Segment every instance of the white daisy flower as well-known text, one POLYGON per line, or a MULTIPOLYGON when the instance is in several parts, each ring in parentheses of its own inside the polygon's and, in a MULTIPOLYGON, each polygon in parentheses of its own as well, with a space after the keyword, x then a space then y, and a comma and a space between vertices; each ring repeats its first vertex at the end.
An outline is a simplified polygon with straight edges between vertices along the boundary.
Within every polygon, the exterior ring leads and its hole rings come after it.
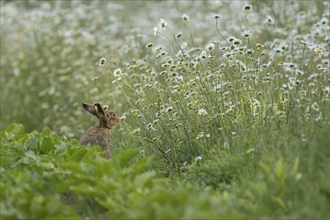
POLYGON ((311 107, 312 107, 313 110, 318 111, 320 110, 320 107, 318 103, 314 102, 311 107))
POLYGON ((99 61, 99 66, 104 66, 106 63, 106 58, 102 57, 99 61))
POLYGON ((165 30, 167 26, 167 22, 163 19, 160 19, 159 26, 162 30, 165 30))
POLYGON ((206 110, 203 108, 202 108, 198 110, 198 115, 205 116, 208 114, 206 110))
POLYGON ((216 46, 212 43, 208 43, 205 48, 207 50, 212 51, 215 47, 216 46))
POLYGON ((189 16, 185 14, 184 15, 183 14, 181 18, 185 21, 188 21, 189 20, 189 16))
POLYGON ((113 75, 116 77, 120 77, 122 73, 122 72, 120 68, 118 68, 114 70, 113 75))

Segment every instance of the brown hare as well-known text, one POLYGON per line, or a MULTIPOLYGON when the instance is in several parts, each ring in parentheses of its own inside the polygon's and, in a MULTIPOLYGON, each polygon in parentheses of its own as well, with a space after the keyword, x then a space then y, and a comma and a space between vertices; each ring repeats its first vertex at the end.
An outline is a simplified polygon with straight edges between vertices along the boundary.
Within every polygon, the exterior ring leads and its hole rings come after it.
POLYGON ((94 127, 89 128, 82 136, 80 140, 80 145, 99 146, 106 152, 106 159, 111 159, 112 157, 112 153, 110 148, 111 130, 112 128, 120 122, 120 117, 115 113, 111 111, 104 111, 107 109, 103 109, 99 103, 94 103, 96 104, 92 105, 86 103, 82 103, 83 107, 90 113, 95 116, 99 119, 99 125, 94 127))

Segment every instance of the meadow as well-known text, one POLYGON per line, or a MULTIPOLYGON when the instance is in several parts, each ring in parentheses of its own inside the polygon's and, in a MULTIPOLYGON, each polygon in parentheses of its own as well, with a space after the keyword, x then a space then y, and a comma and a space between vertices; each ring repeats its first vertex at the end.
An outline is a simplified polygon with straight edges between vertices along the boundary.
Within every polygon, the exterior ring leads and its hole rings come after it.
POLYGON ((249 219, 330 219, 330 213, 330 23, 330 3, 325 1, 92 1, 1 1, 1 75, 0 135, 1 187, 0 219, 249 219), (82 109, 81 102, 101 103, 121 116, 121 124, 112 130, 113 161, 106 160, 100 147, 79 146, 78 141, 83 132, 98 121, 82 109))

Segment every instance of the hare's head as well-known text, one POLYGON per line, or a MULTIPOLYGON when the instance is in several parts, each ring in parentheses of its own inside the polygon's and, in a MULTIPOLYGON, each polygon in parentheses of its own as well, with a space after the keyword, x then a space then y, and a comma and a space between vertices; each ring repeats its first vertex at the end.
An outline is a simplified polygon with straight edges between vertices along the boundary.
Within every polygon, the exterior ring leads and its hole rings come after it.
POLYGON ((82 103, 83 107, 90 113, 95 116, 99 119, 99 126, 104 127, 111 129, 112 128, 120 122, 120 117, 115 113, 111 111, 106 111, 106 109, 102 108, 100 104, 98 103, 93 104, 95 105, 91 105, 86 103, 82 103))

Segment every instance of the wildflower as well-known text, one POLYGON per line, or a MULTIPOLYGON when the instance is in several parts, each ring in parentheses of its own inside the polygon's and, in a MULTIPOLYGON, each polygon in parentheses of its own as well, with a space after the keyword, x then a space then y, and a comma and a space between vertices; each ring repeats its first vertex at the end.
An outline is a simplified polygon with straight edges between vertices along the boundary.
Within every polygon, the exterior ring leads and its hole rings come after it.
POLYGON ((322 112, 320 112, 318 116, 314 119, 316 121, 314 122, 319 122, 322 118, 322 112))
POLYGON ((224 97, 225 97, 231 92, 227 91, 224 91, 222 95, 224 97))
POLYGON ((330 86, 326 86, 323 90, 323 92, 327 95, 329 95, 330 93, 330 86))
POLYGON ((320 110, 320 107, 318 103, 314 102, 311 107, 312 107, 313 110, 318 111, 320 110))
POLYGON ((159 54, 162 56, 168 55, 167 54, 167 52, 164 51, 159 54))
POLYGON ((218 84, 214 86, 212 91, 216 92, 220 90, 221 90, 222 86, 222 84, 218 84))
POLYGON ((202 108, 198 110, 198 115, 205 116, 208 114, 206 110, 202 108))
POLYGON ((295 68, 297 66, 293 63, 289 63, 288 66, 291 68, 295 68))
POLYGON ((247 69, 245 64, 241 61, 240 60, 236 60, 236 63, 238 63, 240 67, 241 70, 244 71, 247 69))
POLYGON ((174 109, 172 108, 174 107, 171 106, 167 107, 165 111, 168 112, 172 111, 174 109))
POLYGON ((251 55, 255 52, 254 51, 253 49, 247 49, 246 52, 246 54, 251 55))
POLYGON ((184 15, 183 14, 181 18, 184 20, 182 21, 188 21, 189 20, 189 16, 185 14, 184 15))
POLYGON ((245 11, 248 11, 252 10, 252 5, 245 5, 244 8, 245 11))
POLYGON ((195 158, 195 162, 198 162, 202 160, 202 156, 198 156, 195 158))
POLYGON ((318 76, 318 73, 314 73, 310 75, 307 79, 309 81, 318 76))
POLYGON ((153 35, 157 35, 158 31, 158 29, 156 25, 153 29, 153 35))
POLYGON ((122 72, 120 68, 118 68, 114 70, 113 75, 116 77, 120 77, 122 73, 122 72))
POLYGON ((151 123, 150 123, 146 126, 148 130, 152 130, 153 127, 151 123))
POLYGON ((297 69, 296 68, 295 73, 297 76, 301 76, 305 74, 304 72, 299 69, 297 69))
POLYGON ((104 66, 106 63, 106 58, 102 57, 99 61, 99 66, 104 66))
POLYGON ((227 38, 227 41, 231 43, 235 41, 233 40, 237 39, 233 36, 231 36, 227 38))
POLYGON ((120 117, 121 120, 125 120, 127 118, 127 114, 125 114, 120 117))
POLYGON ((251 32, 249 30, 245 30, 242 32, 242 36, 245 38, 247 38, 251 36, 251 32))
POLYGON ((233 42, 234 45, 239 45, 243 42, 241 40, 237 39, 236 38, 233 42))
POLYGON ((160 19, 159 26, 162 30, 165 30, 167 26, 167 22, 163 19, 160 19))
POLYGON ((261 107, 261 102, 257 99, 253 98, 253 105, 256 107, 261 107))
POLYGON ((204 137, 204 132, 199 132, 199 133, 196 137, 196 139, 200 139, 204 137))
POLYGON ((132 133, 133 134, 139 134, 140 132, 140 128, 137 128, 133 130, 132 133))
POLYGON ((328 65, 330 61, 329 59, 322 59, 321 61, 324 65, 328 65))
POLYGON ((282 86, 283 90, 287 90, 288 88, 287 84, 283 84, 282 86))
POLYGON ((205 59, 207 55, 206 56, 206 51, 202 51, 201 55, 200 56, 201 59, 205 59))
POLYGON ((147 48, 151 48, 153 46, 153 42, 152 44, 151 42, 146 45, 147 48))
POLYGON ((275 24, 275 19, 269 15, 266 17, 267 22, 271 24, 275 24))
POLYGON ((320 49, 315 49, 314 52, 319 55, 320 54, 322 53, 322 50, 320 49))
POLYGON ((206 50, 212 51, 215 47, 216 46, 212 43, 208 43, 205 48, 206 48, 206 50))
POLYGON ((295 85, 293 81, 290 80, 287 86, 288 89, 291 90, 293 89, 295 85))
POLYGON ((230 49, 227 47, 221 47, 220 50, 223 51, 228 51, 230 49))
POLYGON ((319 21, 322 25, 326 25, 328 23, 328 19, 326 17, 322 17, 320 21, 319 21))
POLYGON ((283 51, 282 49, 277 47, 278 48, 274 48, 274 51, 279 54, 280 53, 284 52, 283 51))
POLYGON ((255 149, 253 148, 251 148, 247 150, 246 153, 247 154, 249 154, 255 151, 255 149))

